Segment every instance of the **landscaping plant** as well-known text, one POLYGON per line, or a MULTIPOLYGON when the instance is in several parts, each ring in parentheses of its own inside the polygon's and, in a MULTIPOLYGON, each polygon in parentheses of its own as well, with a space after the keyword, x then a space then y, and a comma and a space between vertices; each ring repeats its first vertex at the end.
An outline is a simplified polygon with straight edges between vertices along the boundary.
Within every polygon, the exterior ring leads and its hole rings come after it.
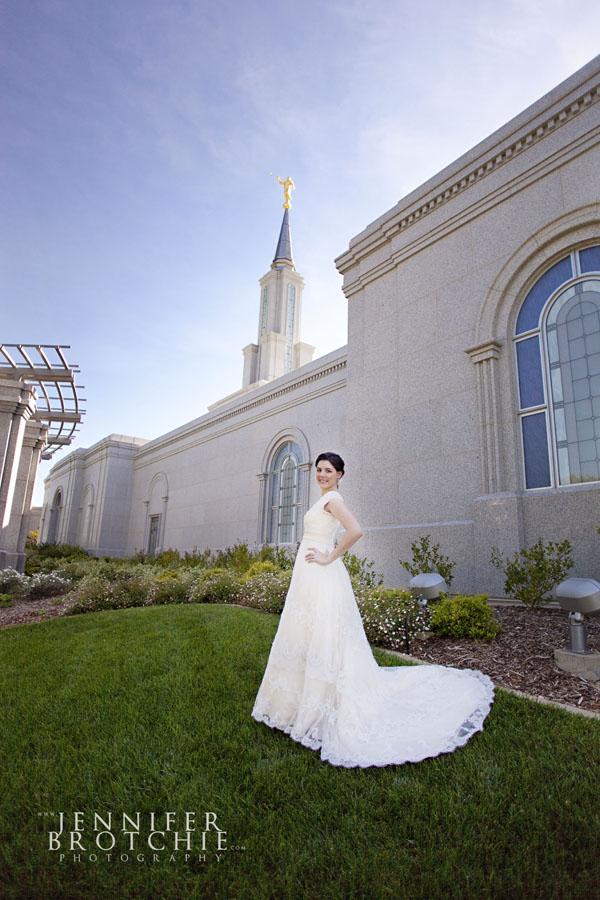
POLYGON ((511 557, 504 559, 498 548, 493 548, 490 563, 505 573, 505 590, 507 594, 521 601, 527 606, 534 607, 544 600, 554 587, 564 579, 566 574, 574 565, 571 555, 571 542, 567 539, 559 543, 549 542, 545 545, 541 538, 532 547, 518 551, 511 557))
POLYGON ((440 544, 431 544, 431 535, 426 535, 411 544, 412 560, 408 561, 399 560, 401 566, 407 570, 412 577, 422 573, 430 573, 437 572, 444 580, 449 588, 453 580, 453 570, 456 564, 446 556, 440 553, 440 544))
POLYGON ((488 603, 488 595, 475 595, 469 596, 458 595, 451 597, 446 597, 434 606, 431 613, 431 630, 439 635, 457 638, 472 638, 476 640, 492 640, 501 630, 501 625, 495 621, 492 610, 488 603))

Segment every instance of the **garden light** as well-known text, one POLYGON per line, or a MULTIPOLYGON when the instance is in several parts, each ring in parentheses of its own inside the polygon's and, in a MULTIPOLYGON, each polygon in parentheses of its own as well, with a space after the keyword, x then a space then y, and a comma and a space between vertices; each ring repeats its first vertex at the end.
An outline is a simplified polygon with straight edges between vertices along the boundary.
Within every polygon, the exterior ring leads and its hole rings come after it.
POLYGON ((571 577, 562 582, 555 588, 555 595, 562 609, 569 612, 570 632, 570 648, 572 652, 587 653, 587 635, 583 615, 600 615, 600 584, 594 579, 571 577))
POLYGON ((427 601, 432 600, 439 599, 440 593, 448 591, 447 586, 445 581, 442 576, 437 573, 419 573, 410 580, 409 584, 409 588, 414 599, 418 600, 420 604, 426 605, 427 601))
POLYGON ((587 578, 570 577, 561 582, 555 589, 555 596, 563 610, 569 612, 569 625, 570 647, 568 651, 555 649, 554 654, 557 665, 564 670, 593 681, 600 681, 600 653, 588 652, 587 641, 587 631, 583 615, 600 616, 600 583, 593 579, 587 578))

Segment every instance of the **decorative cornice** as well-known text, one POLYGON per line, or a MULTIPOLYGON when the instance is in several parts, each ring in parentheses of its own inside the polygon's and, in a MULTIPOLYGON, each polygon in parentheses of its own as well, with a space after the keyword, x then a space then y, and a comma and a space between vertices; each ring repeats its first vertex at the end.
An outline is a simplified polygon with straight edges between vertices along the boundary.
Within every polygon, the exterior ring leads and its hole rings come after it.
MULTIPOLYGON (((433 192, 427 190, 428 198, 411 208, 411 204, 395 214, 392 209, 390 217, 370 233, 358 235, 353 246, 335 260, 338 271, 345 273, 362 258, 388 243, 391 239, 482 180, 536 144, 550 133, 569 122, 600 99, 600 83, 583 90, 572 100, 518 136, 512 136, 504 147, 497 146, 481 158, 473 168, 463 167, 459 177, 433 192)), ((361 287, 360 278, 344 287, 347 296, 361 287)))

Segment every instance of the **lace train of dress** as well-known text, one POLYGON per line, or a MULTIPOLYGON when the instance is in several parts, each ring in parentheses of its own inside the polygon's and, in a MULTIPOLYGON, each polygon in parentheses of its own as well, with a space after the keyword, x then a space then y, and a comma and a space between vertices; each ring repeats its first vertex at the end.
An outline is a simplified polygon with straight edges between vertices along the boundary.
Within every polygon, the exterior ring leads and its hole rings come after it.
POLYGON ((380 667, 372 655, 348 574, 341 558, 326 566, 304 560, 308 546, 331 551, 338 522, 323 506, 339 492, 329 490, 311 508, 304 518, 305 532, 299 548, 286 601, 252 711, 252 718, 281 730, 306 747, 320 751, 321 758, 336 766, 355 767, 381 766, 418 761, 452 751, 466 743, 474 733, 481 730, 493 700, 494 688, 489 677, 476 670, 462 670, 436 665, 380 667))

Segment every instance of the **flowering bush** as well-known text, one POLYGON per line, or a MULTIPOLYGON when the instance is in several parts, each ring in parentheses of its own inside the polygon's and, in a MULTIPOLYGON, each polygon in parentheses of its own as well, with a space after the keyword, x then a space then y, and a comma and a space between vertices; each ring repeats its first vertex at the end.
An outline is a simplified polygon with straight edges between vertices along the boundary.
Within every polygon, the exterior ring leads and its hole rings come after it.
POLYGON ((434 607, 431 616, 431 630, 442 636, 448 636, 458 638, 466 637, 478 640, 492 640, 501 631, 501 625, 495 621, 492 610, 488 603, 488 595, 477 595, 469 596, 457 595, 452 597, 447 597, 434 607))
POLYGON ((14 569, 9 567, 0 571, 0 592, 16 596, 20 595, 23 591, 28 580, 27 577, 21 574, 14 569))
POLYGON ((410 652, 410 643, 418 633, 428 630, 430 614, 428 607, 422 606, 412 596, 409 591, 395 589, 393 590, 380 588, 374 591, 356 590, 358 606, 368 640, 372 643, 398 650, 410 652))
POLYGON ((130 576, 108 582, 101 578, 89 577, 82 580, 75 590, 70 593, 66 599, 71 603, 68 614, 73 614, 110 609, 120 609, 137 606, 151 605, 149 598, 149 582, 142 576, 130 576))
POLYGON ((194 575, 192 571, 188 569, 180 569, 179 571, 167 569, 151 582, 148 591, 148 602, 152 604, 182 603, 187 602, 190 589, 194 581, 194 575))
POLYGON ((0 593, 5 593, 13 597, 18 597, 25 600, 35 600, 66 593, 72 587, 72 582, 68 579, 61 577, 55 573, 41 573, 31 576, 18 573, 14 568, 0 570, 0 593))
POLYGON ((61 577, 55 573, 50 572, 48 573, 41 572, 28 578, 26 583, 23 588, 22 595, 26 600, 36 600, 51 597, 55 597, 68 592, 72 586, 72 582, 68 579, 61 577))
POLYGON ((256 560, 250 567, 243 577, 245 580, 267 573, 273 574, 281 572, 281 570, 274 562, 267 560, 256 560))
POLYGON ((224 568, 214 568, 201 573, 191 584, 187 594, 188 602, 209 603, 219 603, 236 602, 239 588, 239 581, 235 574, 224 568))
POLYGON ((281 613, 287 596, 291 579, 291 570, 277 572, 265 571, 243 581, 239 586, 238 601, 244 605, 274 613, 281 613))

